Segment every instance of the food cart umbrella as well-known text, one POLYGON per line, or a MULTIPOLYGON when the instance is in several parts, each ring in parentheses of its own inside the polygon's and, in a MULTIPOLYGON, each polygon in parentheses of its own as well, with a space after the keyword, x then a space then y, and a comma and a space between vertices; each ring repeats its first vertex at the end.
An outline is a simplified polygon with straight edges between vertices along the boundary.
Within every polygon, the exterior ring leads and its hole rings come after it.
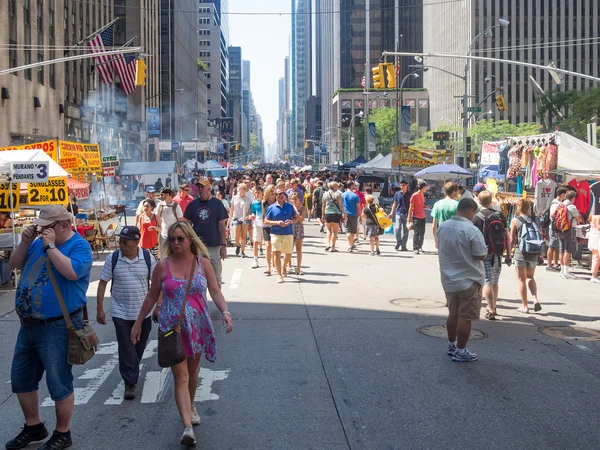
POLYGON ((470 178, 474 176, 473 173, 455 164, 437 164, 418 171, 413 175, 417 178, 422 178, 428 180, 439 180, 463 178, 470 178))

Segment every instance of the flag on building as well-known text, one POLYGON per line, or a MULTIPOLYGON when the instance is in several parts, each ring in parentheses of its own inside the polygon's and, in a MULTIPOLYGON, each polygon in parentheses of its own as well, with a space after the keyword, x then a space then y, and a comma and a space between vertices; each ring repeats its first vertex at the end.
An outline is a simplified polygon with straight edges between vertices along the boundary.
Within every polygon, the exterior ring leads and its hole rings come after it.
POLYGON ((365 88, 366 85, 365 76, 363 75, 361 83, 362 88, 365 88))
POLYGON ((112 60, 115 56, 106 56, 100 54, 104 53, 106 48, 112 48, 114 39, 113 35, 114 33, 114 25, 111 25, 86 43, 90 48, 92 53, 100 55, 94 57, 96 68, 102 80, 106 84, 111 84, 113 80, 113 75, 114 65, 112 60))
MULTIPOLYGON (((135 90, 136 60, 135 54, 129 53, 127 54, 122 54, 117 56, 114 62, 120 81, 121 86, 126 96, 130 95, 135 90)), ((133 41, 126 46, 131 48, 133 45, 133 41)))

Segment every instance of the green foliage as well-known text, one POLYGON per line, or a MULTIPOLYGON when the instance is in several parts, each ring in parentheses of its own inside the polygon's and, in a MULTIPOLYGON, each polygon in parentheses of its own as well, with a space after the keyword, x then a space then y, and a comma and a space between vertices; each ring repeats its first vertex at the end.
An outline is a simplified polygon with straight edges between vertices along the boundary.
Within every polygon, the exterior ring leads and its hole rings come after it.
POLYGON ((375 123, 376 129, 376 139, 378 151, 385 155, 391 152, 391 148, 396 140, 396 108, 380 108, 372 110, 369 116, 369 122, 375 123))
POLYGON ((198 69, 203 72, 205 72, 209 70, 209 68, 206 62, 202 61, 199 59, 198 58, 197 63, 198 69))
POLYGON ((481 121, 474 125, 469 130, 469 135, 472 140, 472 149, 475 151, 480 150, 484 141, 498 141, 513 136, 523 136, 534 135, 543 133, 543 126, 537 123, 531 122, 526 122, 514 125, 506 121, 481 121))
POLYGON ((251 133, 250 136, 250 148, 252 151, 256 151, 261 150, 260 144, 258 140, 257 136, 251 133))
POLYGON ((543 118, 549 129, 558 126, 560 130, 570 134, 582 140, 587 140, 587 124, 591 122, 593 117, 600 118, 600 86, 583 91, 571 90, 566 91, 556 90, 547 92, 540 100, 538 108, 538 115, 543 118))

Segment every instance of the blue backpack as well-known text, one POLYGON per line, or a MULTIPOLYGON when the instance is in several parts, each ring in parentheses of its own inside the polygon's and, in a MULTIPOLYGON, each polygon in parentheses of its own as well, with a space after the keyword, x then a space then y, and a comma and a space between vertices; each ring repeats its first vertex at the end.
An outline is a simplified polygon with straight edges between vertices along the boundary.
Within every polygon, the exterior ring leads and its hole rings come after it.
POLYGON ((522 222, 519 245, 519 248, 522 253, 533 254, 541 254, 543 250, 544 242, 537 222, 530 220, 526 220, 521 217, 517 217, 518 220, 522 222))

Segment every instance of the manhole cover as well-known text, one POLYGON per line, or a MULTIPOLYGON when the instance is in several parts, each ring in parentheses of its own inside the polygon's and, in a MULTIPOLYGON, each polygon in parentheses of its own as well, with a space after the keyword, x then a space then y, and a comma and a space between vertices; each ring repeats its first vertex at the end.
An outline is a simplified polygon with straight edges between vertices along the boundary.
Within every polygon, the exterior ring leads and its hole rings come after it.
POLYGON ((555 338, 567 340, 578 340, 591 342, 600 340, 600 331, 589 329, 566 326, 557 326, 553 327, 540 327, 539 332, 545 335, 555 338))
MULTIPOLYGON (((420 333, 427 336, 444 339, 447 339, 447 332, 445 326, 437 325, 428 325, 419 328, 416 330, 420 333)), ((472 329, 469 340, 480 340, 484 339, 488 337, 488 335, 482 331, 476 329, 472 329)))
POLYGON ((445 307, 446 302, 435 301, 437 300, 414 298, 400 298, 398 299, 394 299, 390 301, 393 305, 398 306, 413 308, 423 308, 427 309, 432 308, 438 308, 445 307))

